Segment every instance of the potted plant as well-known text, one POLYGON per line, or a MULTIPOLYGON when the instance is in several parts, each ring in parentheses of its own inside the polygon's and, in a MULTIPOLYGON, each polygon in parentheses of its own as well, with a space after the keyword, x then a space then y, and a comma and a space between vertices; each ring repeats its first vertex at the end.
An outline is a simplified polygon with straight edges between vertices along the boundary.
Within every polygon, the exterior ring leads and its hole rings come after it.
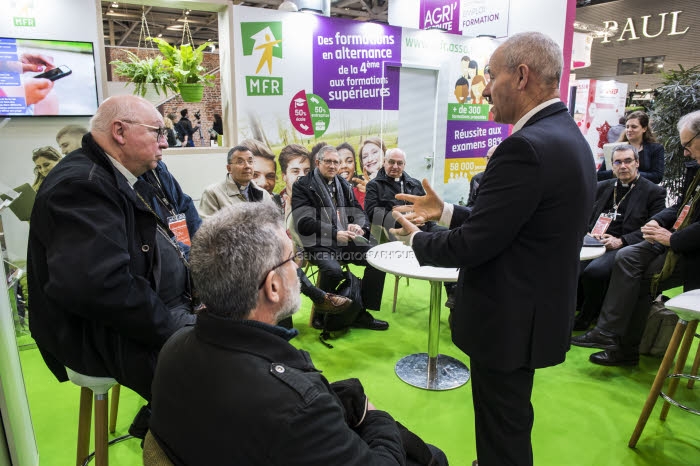
POLYGON ((205 42, 195 49, 189 44, 183 44, 178 47, 170 44, 166 41, 160 38, 148 38, 155 43, 164 57, 164 62, 169 69, 174 85, 177 87, 182 98, 185 102, 198 102, 202 100, 203 89, 204 85, 212 86, 216 76, 206 74, 207 70, 201 65, 204 57, 203 51, 213 43, 209 42, 205 42))
POLYGON ((130 82, 134 84, 134 94, 144 97, 150 84, 159 96, 162 91, 166 96, 169 90, 177 94, 178 89, 174 81, 169 67, 165 62, 162 56, 158 56, 142 59, 130 51, 126 51, 127 57, 127 61, 115 60, 109 63, 114 66, 114 74, 128 78, 130 82))

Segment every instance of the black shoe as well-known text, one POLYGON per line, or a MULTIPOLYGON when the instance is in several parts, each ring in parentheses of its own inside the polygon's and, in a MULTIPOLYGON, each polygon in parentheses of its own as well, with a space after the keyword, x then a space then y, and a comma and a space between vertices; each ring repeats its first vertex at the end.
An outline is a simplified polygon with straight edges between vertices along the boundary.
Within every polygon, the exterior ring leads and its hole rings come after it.
POLYGON ((627 353, 620 351, 601 351, 590 355, 589 359, 592 363, 605 366, 637 366, 639 362, 639 353, 627 353))
POLYGON ((131 425, 128 430, 128 433, 132 436, 143 440, 144 439, 149 428, 149 424, 151 413, 150 405, 145 405, 140 409, 131 425))
POLYGON ((581 347, 596 348, 606 350, 615 350, 619 348, 619 337, 613 334, 605 333, 597 327, 595 327, 591 330, 584 334, 577 336, 571 338, 571 344, 577 346, 581 347))
POLYGON ((451 309, 453 309, 455 305, 455 301, 454 292, 453 294, 449 294, 445 303, 445 307, 451 309))
POLYGON ((389 324, 388 322, 373 318, 371 314, 366 311, 360 313, 355 321, 352 325, 352 327, 383 331, 389 329, 389 324))

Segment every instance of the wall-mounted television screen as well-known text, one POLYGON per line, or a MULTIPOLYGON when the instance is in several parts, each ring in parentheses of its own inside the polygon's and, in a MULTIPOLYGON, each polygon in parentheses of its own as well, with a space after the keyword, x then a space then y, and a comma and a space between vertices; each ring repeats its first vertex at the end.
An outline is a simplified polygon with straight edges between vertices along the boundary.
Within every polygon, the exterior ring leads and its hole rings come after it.
POLYGON ((87 42, 11 38, 0 38, 0 116, 92 116, 96 111, 98 104, 93 43, 87 42))

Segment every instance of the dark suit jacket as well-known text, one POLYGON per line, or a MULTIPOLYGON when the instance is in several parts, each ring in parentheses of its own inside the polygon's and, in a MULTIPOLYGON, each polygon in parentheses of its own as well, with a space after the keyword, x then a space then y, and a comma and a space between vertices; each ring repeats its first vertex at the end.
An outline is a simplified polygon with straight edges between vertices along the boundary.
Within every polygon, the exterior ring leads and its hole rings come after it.
POLYGON ((522 129, 504 140, 498 147, 487 166, 473 210, 456 205, 449 231, 437 233, 417 233, 413 239, 413 247, 420 264, 460 268, 456 305, 453 311, 453 342, 473 359, 498 370, 508 371, 524 367, 534 368, 554 365, 562 362, 569 347, 571 322, 575 306, 580 250, 592 208, 595 185, 595 171, 590 148, 563 103, 557 102, 536 113, 522 129))
MULTIPOLYGON (((666 190, 663 188, 640 176, 635 185, 624 200, 624 214, 622 222, 622 238, 626 246, 635 244, 643 240, 640 228, 654 215, 662 211, 665 207, 666 190)), ((616 179, 598 182, 593 210, 588 226, 588 231, 592 230, 606 204, 613 194, 616 179)))

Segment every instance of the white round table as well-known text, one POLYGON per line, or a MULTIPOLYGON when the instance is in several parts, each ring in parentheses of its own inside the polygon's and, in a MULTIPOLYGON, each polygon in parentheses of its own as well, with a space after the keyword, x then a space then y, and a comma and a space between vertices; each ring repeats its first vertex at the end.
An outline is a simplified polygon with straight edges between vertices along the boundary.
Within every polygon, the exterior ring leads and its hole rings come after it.
POLYGON ((459 387, 467 382, 470 377, 470 372, 465 364, 457 359, 438 353, 441 304, 441 288, 442 282, 456 282, 458 278, 458 269, 427 266, 420 266, 411 247, 397 241, 381 244, 370 249, 367 254, 367 261, 376 269, 399 276, 430 281, 431 286, 428 343, 428 353, 418 353, 406 356, 397 362, 395 369, 396 374, 404 381, 413 386, 430 390, 445 390, 459 387))

